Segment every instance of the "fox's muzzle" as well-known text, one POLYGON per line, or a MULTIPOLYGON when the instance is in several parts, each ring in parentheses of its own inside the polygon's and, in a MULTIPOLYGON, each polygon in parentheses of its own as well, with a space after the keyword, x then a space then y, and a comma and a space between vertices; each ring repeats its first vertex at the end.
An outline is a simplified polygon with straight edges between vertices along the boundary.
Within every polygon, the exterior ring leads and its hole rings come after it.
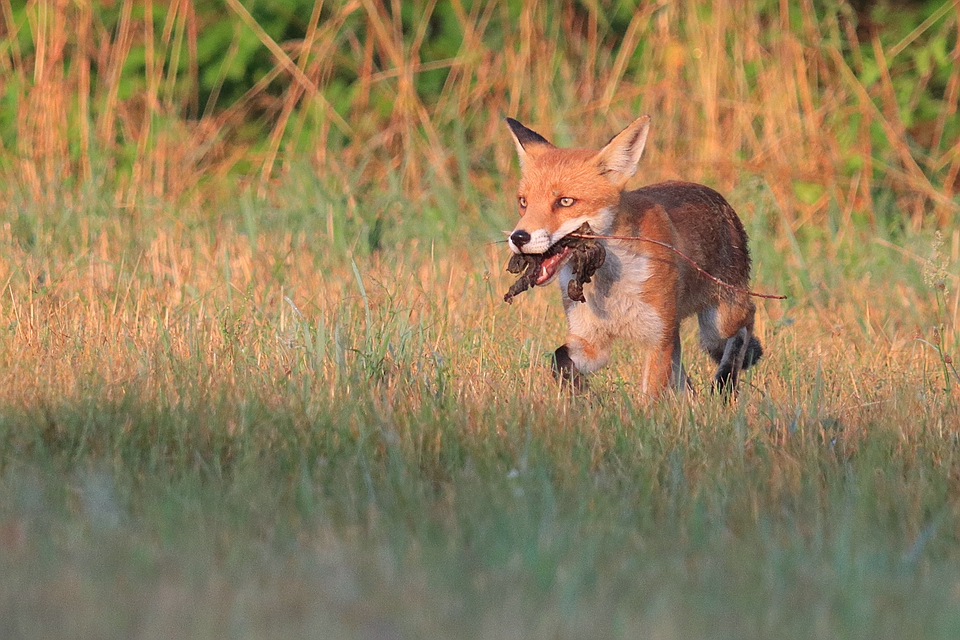
POLYGON ((550 234, 544 229, 538 229, 532 232, 522 229, 515 229, 508 238, 508 244, 514 253, 537 254, 541 254, 548 250, 553 243, 550 234))

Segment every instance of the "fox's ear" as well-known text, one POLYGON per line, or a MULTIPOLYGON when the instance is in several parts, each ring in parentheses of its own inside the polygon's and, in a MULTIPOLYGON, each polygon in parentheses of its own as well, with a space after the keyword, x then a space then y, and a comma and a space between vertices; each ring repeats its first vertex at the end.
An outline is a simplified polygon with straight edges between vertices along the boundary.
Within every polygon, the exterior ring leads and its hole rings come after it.
POLYGON ((615 183, 623 184, 634 175, 645 146, 649 130, 650 117, 645 115, 637 119, 609 141, 598 153, 596 157, 600 173, 615 183))
POLYGON ((541 151, 545 149, 554 147, 551 143, 542 136, 534 131, 526 127, 515 119, 510 118, 506 118, 506 122, 509 127, 516 146, 521 168, 523 168, 529 158, 535 156, 541 151))

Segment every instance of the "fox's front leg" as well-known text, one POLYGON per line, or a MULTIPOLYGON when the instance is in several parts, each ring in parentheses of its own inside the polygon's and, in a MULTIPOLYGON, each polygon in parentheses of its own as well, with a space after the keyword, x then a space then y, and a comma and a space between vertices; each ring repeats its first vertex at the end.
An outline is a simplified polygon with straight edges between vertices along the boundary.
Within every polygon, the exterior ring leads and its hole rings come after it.
POLYGON ((569 384, 574 391, 579 392, 587 389, 587 382, 584 374, 591 373, 605 365, 609 358, 610 350, 609 343, 603 343, 599 341, 589 341, 579 336, 569 335, 564 344, 555 351, 553 361, 553 368, 554 374, 561 382, 569 384))
POLYGON ((651 347, 647 354, 643 373, 642 386, 643 393, 654 398, 659 396, 670 387, 680 390, 684 389, 688 383, 680 361, 680 350, 679 327, 676 327, 671 335, 667 336, 658 344, 651 347))

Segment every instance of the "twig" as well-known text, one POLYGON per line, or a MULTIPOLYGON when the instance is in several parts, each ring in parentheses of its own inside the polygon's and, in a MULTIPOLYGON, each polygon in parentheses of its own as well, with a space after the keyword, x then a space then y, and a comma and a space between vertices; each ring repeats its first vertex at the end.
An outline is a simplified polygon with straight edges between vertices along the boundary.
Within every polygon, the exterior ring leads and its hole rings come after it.
POLYGON ((632 241, 640 241, 655 244, 671 251, 685 260, 692 266, 702 275, 719 285, 746 295, 759 298, 783 300, 788 296, 758 293, 728 283, 707 272, 702 268, 692 259, 671 245, 657 240, 640 236, 636 236, 590 235, 572 233, 568 236, 587 239, 621 240, 632 241))

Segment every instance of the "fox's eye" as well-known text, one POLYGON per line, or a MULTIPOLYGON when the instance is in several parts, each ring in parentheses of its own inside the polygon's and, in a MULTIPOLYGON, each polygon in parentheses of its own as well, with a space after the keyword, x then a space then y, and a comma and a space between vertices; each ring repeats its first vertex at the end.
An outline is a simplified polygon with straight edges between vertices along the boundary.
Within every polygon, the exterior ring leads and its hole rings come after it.
POLYGON ((558 200, 559 205, 563 207, 568 207, 572 206, 575 202, 574 198, 568 197, 563 197, 558 200))
POLYGON ((518 199, 518 201, 520 208, 525 209, 527 206, 527 201, 525 197, 521 196, 518 199))

